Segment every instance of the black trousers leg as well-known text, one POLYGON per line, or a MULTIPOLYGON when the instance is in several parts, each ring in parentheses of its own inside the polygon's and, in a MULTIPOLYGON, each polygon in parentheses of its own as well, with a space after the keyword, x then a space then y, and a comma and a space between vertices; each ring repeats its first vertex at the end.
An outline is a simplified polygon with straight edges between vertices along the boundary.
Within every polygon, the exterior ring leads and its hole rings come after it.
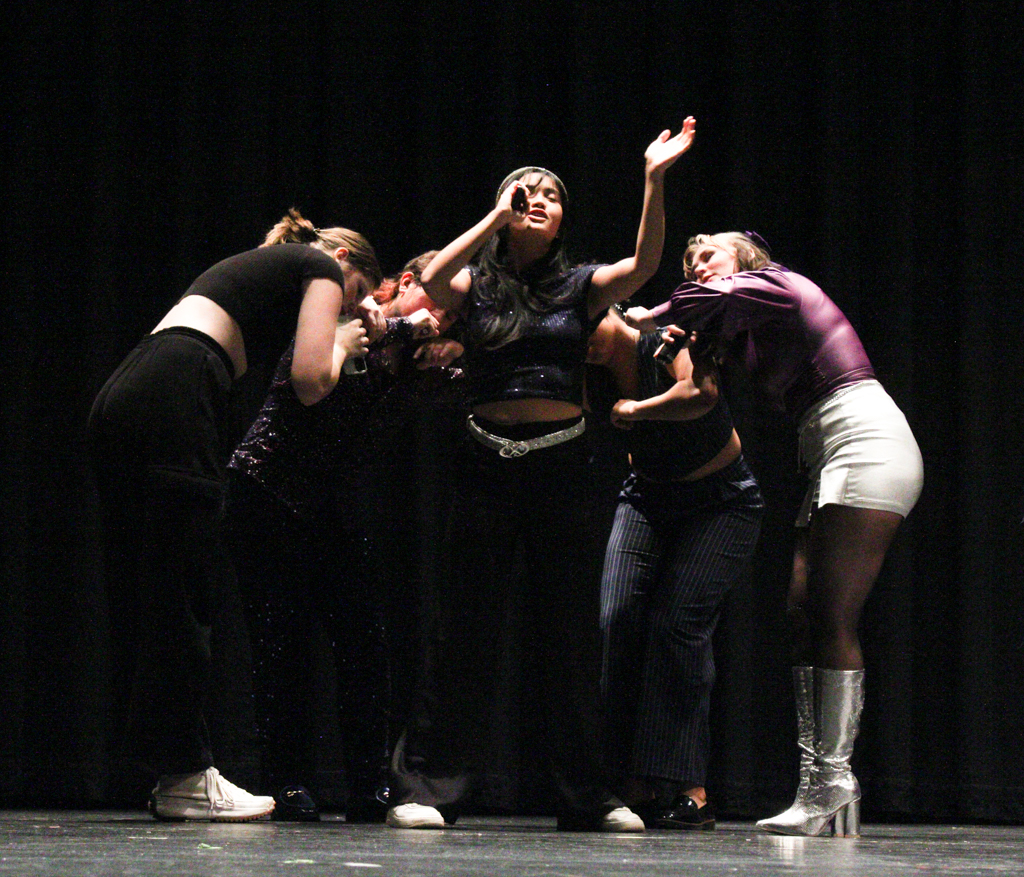
POLYGON ((599 553, 590 519, 589 464, 584 446, 572 442, 510 460, 476 444, 467 445, 457 463, 460 481, 448 531, 446 567, 428 665, 428 680, 416 718, 393 761, 395 801, 437 805, 455 803, 468 792, 474 776, 489 769, 483 759, 489 735, 496 648, 507 619, 509 594, 518 595, 528 633, 524 651, 531 656, 523 684, 528 709, 541 720, 539 757, 553 779, 563 812, 592 814, 617 805, 604 784, 597 748, 597 598, 599 553), (512 582, 513 569, 524 569, 527 581, 512 582), (525 568, 514 564, 518 555, 525 560, 525 568))
POLYGON ((200 772, 213 763, 203 712, 210 661, 210 632, 220 595, 234 573, 220 539, 224 494, 220 439, 231 388, 230 363, 213 342, 198 333, 174 332, 147 337, 126 359, 104 387, 93 406, 86 435, 108 527, 108 572, 128 579, 107 582, 113 610, 132 616, 113 625, 125 647, 122 665, 134 664, 134 679, 127 723, 127 752, 157 774, 200 772))
POLYGON ((349 797, 372 798, 384 778, 389 732, 390 671, 378 555, 366 536, 326 512, 314 520, 300 519, 246 475, 232 477, 229 526, 253 652, 255 715, 262 754, 264 785, 272 792, 287 784, 301 783, 316 791, 318 709, 312 699, 317 695, 309 677, 320 627, 328 641, 335 668, 337 709, 349 797))

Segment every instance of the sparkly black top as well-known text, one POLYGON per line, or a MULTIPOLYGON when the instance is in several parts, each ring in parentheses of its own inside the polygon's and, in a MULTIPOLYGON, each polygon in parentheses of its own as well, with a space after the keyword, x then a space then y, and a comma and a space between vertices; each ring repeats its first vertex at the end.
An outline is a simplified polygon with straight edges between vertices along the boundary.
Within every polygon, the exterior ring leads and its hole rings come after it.
POLYGON ((306 519, 317 516, 330 500, 328 485, 345 472, 386 452, 383 442, 393 425, 425 400, 434 400, 442 392, 456 405, 462 370, 455 368, 417 370, 411 356, 417 346, 412 338, 413 326, 406 318, 387 319, 387 333, 370 347, 365 374, 353 375, 343 374, 332 392, 316 405, 306 406, 299 401, 290 383, 292 347, 280 359, 261 411, 233 455, 228 466, 253 478, 295 514, 306 519))
MULTIPOLYGON (((720 397, 716 405, 698 419, 680 421, 636 420, 624 434, 634 470, 640 474, 657 481, 679 479, 695 471, 709 462, 726 446, 733 432, 733 423, 725 399, 720 397)), ((639 380, 638 399, 647 399, 665 393, 675 381, 653 357, 654 350, 661 344, 660 332, 641 333, 636 352, 639 380)), ((591 365, 587 378, 588 401, 593 412, 603 417, 609 417, 613 405, 621 396, 610 369, 591 365)))
POLYGON ((532 313, 520 336, 495 349, 484 349, 472 343, 475 330, 494 313, 487 294, 488 278, 483 277, 477 267, 470 268, 472 279, 466 316, 467 332, 466 374, 470 383, 469 394, 472 404, 521 398, 544 398, 582 404, 584 364, 592 321, 588 320, 588 293, 594 272, 601 266, 595 264, 577 267, 544 283, 550 287, 544 290, 548 297, 561 302, 545 313, 532 313))

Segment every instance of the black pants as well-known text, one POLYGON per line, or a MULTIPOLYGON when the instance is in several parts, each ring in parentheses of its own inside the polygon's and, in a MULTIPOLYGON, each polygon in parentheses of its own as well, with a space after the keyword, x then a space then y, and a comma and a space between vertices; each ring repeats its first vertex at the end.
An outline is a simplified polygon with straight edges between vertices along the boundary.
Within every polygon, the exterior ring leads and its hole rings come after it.
POLYGON ((719 472, 697 482, 656 483, 631 475, 624 485, 606 553, 602 585, 601 625, 606 642, 602 681, 607 725, 606 748, 608 762, 620 779, 630 775, 700 786, 705 782, 710 745, 709 724, 710 695, 715 678, 712 638, 727 591, 747 568, 758 539, 764 503, 754 477, 742 457, 719 472))
POLYGON ((90 412, 87 437, 105 517, 107 585, 119 673, 134 676, 127 719, 127 755, 160 774, 191 773, 207 769, 213 762, 203 710, 210 659, 210 634, 223 588, 230 585, 233 572, 219 535, 225 493, 221 442, 233 378, 230 360, 213 340, 194 330, 174 329, 146 337, 129 355, 103 387, 90 412))
POLYGON ((456 460, 457 488, 448 527, 436 623, 417 715, 392 760, 392 801, 437 806, 457 803, 489 772, 488 741, 495 732, 492 721, 496 660, 515 599, 526 630, 522 651, 524 701, 540 727, 537 743, 541 763, 553 781, 559 809, 566 814, 597 814, 619 804, 608 793, 599 764, 598 705, 599 638, 597 624, 600 541, 596 530, 587 445, 581 438, 510 460, 468 438, 456 460), (523 570, 522 581, 512 580, 516 569, 523 570))
POLYGON ((252 646, 257 739, 261 746, 264 791, 273 792, 285 784, 302 783, 316 793, 317 727, 323 727, 310 674, 319 665, 318 632, 327 640, 334 663, 339 725, 350 807, 371 801, 385 778, 389 731, 390 671, 385 622, 380 551, 357 525, 325 510, 314 519, 299 518, 248 475, 233 473, 228 508, 227 541, 235 561, 252 646))

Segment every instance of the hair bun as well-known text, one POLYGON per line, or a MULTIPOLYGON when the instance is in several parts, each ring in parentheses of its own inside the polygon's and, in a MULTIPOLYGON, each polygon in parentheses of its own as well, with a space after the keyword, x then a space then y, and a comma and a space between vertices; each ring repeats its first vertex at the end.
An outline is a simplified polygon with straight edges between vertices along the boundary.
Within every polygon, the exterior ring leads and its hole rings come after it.
POLYGON ((755 231, 745 230, 744 233, 753 243, 770 254, 771 248, 762 236, 761 236, 755 231))

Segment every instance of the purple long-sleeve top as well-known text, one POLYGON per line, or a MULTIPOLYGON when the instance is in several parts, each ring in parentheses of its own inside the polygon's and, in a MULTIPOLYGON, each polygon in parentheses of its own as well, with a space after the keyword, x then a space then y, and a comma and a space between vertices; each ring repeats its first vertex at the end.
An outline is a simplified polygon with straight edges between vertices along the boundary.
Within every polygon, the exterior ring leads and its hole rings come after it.
POLYGON ((857 333, 838 307, 810 279, 775 265, 702 284, 687 281, 675 290, 668 301, 651 310, 658 326, 675 324, 686 330, 706 333, 737 344, 731 347, 745 371, 773 407, 791 412, 797 417, 818 401, 835 390, 876 376, 857 333))

